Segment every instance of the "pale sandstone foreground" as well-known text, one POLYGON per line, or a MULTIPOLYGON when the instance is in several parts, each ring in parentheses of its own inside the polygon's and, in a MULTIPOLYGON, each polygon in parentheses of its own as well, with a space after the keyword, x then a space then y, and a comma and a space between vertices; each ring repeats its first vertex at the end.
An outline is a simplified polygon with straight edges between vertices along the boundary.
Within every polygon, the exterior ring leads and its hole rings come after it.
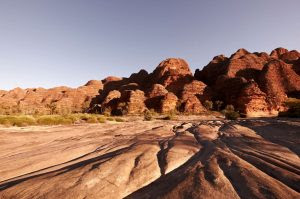
POLYGON ((300 198, 300 120, 272 119, 250 119, 235 121, 214 120, 174 121, 138 121, 110 124, 81 125, 46 127, 0 128, 0 198, 125 198, 219 198, 283 198, 300 198))

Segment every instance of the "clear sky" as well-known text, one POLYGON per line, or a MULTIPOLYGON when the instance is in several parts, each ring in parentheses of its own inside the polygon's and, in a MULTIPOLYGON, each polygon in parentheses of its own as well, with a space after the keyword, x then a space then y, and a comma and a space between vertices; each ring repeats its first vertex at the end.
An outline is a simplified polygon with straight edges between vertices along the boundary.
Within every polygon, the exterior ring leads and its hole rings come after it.
POLYGON ((0 89, 10 89, 14 87, 36 87, 40 86, 48 88, 59 85, 64 85, 74 87, 81 85, 91 79, 101 79, 109 75, 120 76, 128 76, 142 68, 150 72, 164 59, 170 57, 180 57, 186 59, 193 70, 204 67, 215 55, 222 54, 228 56, 240 48, 245 48, 251 51, 264 51, 269 52, 278 46, 300 50, 300 0, 165 0, 6 0, 0 0, 0 89))

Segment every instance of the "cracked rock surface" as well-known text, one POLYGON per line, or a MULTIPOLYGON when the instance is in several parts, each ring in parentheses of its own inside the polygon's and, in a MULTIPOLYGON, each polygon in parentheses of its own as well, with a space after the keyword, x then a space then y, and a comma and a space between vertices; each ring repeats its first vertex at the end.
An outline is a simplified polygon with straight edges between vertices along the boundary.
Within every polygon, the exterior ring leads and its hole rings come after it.
POLYGON ((300 198, 300 120, 272 119, 249 119, 236 121, 216 120, 174 121, 154 121, 148 122, 138 121, 115 124, 80 125, 47 127, 0 128, 0 198, 131 198, 135 199, 146 198, 216 198, 220 199, 235 198, 300 198))

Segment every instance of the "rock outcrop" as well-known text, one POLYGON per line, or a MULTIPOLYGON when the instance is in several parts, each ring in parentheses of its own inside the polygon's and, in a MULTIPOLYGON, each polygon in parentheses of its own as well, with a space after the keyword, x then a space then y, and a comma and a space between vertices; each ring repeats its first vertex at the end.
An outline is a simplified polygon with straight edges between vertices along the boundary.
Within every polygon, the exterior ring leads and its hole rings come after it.
POLYGON ((179 117, 178 121, 169 121, 159 120, 147 122, 138 120, 115 124, 83 125, 31 128, 33 127, 13 128, 2 128, 0 135, 0 199, 30 199, 37 198, 50 199, 54 198, 75 199, 135 199, 158 198, 179 199, 183 198, 196 199, 298 199, 300 190, 300 175, 299 171, 300 159, 299 130, 300 120, 259 119, 234 121, 212 120, 208 117, 205 121, 202 116, 193 122, 186 121, 186 117, 179 117))
POLYGON ((300 53, 295 50, 289 51, 283 48, 277 48, 268 55, 267 53, 251 53, 244 49, 240 49, 228 58, 223 55, 217 56, 206 66, 201 70, 196 70, 195 74, 195 78, 205 83, 214 91, 212 95, 213 100, 220 100, 227 104, 233 104, 238 110, 238 111, 246 115, 268 115, 277 114, 278 111, 283 109, 282 104, 289 97, 294 97, 299 98, 300 94, 299 79, 300 53))
POLYGON ((163 113, 175 111, 179 111, 191 113, 199 113, 205 111, 201 103, 201 100, 208 99, 210 98, 209 89, 203 82, 195 80, 187 63, 185 60, 177 58, 170 58, 161 62, 152 73, 148 74, 148 71, 142 70, 137 73, 132 74, 129 78, 113 79, 115 81, 109 81, 105 78, 103 89, 93 102, 96 104, 100 104, 102 110, 110 110, 112 114, 120 114, 124 113, 131 114, 139 114, 148 109, 163 113), (106 101, 112 101, 109 103, 106 101), (112 96, 117 96, 113 98, 112 96))
POLYGON ((127 90, 122 93, 119 104, 118 103, 118 108, 128 114, 138 114, 142 113, 146 110, 145 101, 145 96, 143 91, 139 90, 134 90, 136 91, 131 90, 127 90))
POLYGON ((155 69, 151 75, 151 83, 157 83, 163 85, 167 90, 176 94, 179 94, 182 90, 185 84, 189 82, 193 79, 193 76, 190 70, 188 63, 184 60, 183 59, 169 58, 160 63, 156 69, 155 69))
POLYGON ((108 112, 114 114, 140 114, 147 110, 153 110, 159 112, 177 111, 187 113, 198 114, 206 111, 202 104, 207 100, 214 101, 222 101, 223 107, 230 104, 234 106, 243 116, 265 116, 277 114, 277 112, 284 109, 283 102, 289 97, 300 98, 300 53, 295 50, 290 51, 283 48, 277 48, 270 53, 258 52, 251 53, 245 49, 240 49, 229 57, 222 55, 217 56, 206 66, 201 70, 197 69, 194 75, 192 73, 187 62, 179 58, 170 58, 163 61, 150 73, 144 70, 134 73, 129 78, 109 76, 101 81, 93 80, 78 88, 58 87, 50 89, 37 88, 33 89, 23 89, 17 88, 10 91, 0 91, 0 114, 12 114, 16 113, 35 114, 40 113, 44 114, 80 112, 86 111, 95 113, 108 112))
POLYGON ((171 92, 170 92, 166 94, 161 101, 160 109, 159 112, 166 113, 171 112, 175 110, 176 110, 178 99, 176 95, 171 92))
POLYGON ((253 79, 252 81, 248 82, 241 91, 240 94, 237 99, 237 107, 235 107, 239 110, 244 110, 243 114, 248 117, 256 117, 267 116, 272 113, 269 112, 268 105, 266 100, 267 96, 265 93, 260 90, 257 84, 253 79))
POLYGON ((65 114, 79 112, 83 112, 90 107, 90 103, 93 99, 103 87, 101 81, 94 81, 90 81, 85 85, 75 89, 67 87, 58 87, 50 89, 39 88, 29 89, 25 89, 17 88, 7 92, 3 93, 0 98, 0 114, 20 114, 18 113, 27 114, 65 114))

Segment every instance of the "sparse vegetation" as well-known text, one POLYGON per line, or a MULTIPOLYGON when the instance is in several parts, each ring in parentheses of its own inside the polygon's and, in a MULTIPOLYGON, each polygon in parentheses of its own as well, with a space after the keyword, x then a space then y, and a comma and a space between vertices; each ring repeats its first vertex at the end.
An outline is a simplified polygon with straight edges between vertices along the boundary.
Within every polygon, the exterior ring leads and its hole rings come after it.
POLYGON ((215 101, 215 106, 217 111, 220 111, 223 104, 223 102, 219 100, 215 101))
POLYGON ((164 118, 162 119, 165 120, 174 120, 176 116, 176 111, 171 111, 167 113, 166 113, 164 118))
POLYGON ((241 115, 237 112, 234 111, 230 112, 226 112, 225 114, 225 118, 231 120, 235 120, 239 118, 240 116, 241 115))
POLYGON ((87 119, 87 123, 98 123, 98 121, 97 117, 90 117, 87 119))
MULTIPOLYGON (((9 126, 17 126, 19 127, 35 125, 68 125, 82 122, 91 123, 105 123, 107 119, 108 120, 115 121, 115 119, 113 118, 109 119, 104 116, 104 115, 91 114, 87 114, 77 113, 79 114, 57 115, 33 115, 35 116, 29 115, 0 115, 0 125, 9 126)), ((120 119, 119 117, 118 122, 124 121, 121 117, 120 119)))
POLYGON ((64 117, 65 116, 55 115, 43 115, 45 116, 41 116, 36 119, 37 123, 37 124, 42 125, 57 125, 62 124, 66 125, 67 124, 72 124, 72 119, 64 117))
POLYGON ((203 105, 204 105, 204 107, 208 110, 212 110, 213 106, 213 102, 212 101, 206 100, 203 105))
POLYGON ((300 116, 300 99, 292 98, 288 98, 286 102, 284 103, 285 105, 288 109, 288 110, 284 112, 280 112, 279 115, 279 117, 288 117, 299 118, 300 116))
POLYGON ((126 121, 122 118, 115 118, 115 121, 118 122, 124 122, 126 121))
POLYGON ((110 121, 114 121, 114 118, 110 117, 108 117, 107 120, 110 121))
POLYGON ((0 116, 0 124, 7 126, 19 126, 19 127, 31 125, 35 125, 36 123, 36 121, 34 117, 32 116, 28 116, 22 115, 20 116, 0 116))
POLYGON ((97 118, 99 123, 105 123, 106 122, 106 118, 104 117, 99 117, 97 118))
POLYGON ((240 114, 239 113, 235 111, 235 109, 233 105, 227 105, 225 109, 226 110, 221 111, 224 113, 226 119, 233 120, 235 120, 239 118, 240 116, 240 114))
POLYGON ((149 121, 153 120, 153 118, 152 113, 148 110, 144 112, 144 119, 145 121, 149 121))

